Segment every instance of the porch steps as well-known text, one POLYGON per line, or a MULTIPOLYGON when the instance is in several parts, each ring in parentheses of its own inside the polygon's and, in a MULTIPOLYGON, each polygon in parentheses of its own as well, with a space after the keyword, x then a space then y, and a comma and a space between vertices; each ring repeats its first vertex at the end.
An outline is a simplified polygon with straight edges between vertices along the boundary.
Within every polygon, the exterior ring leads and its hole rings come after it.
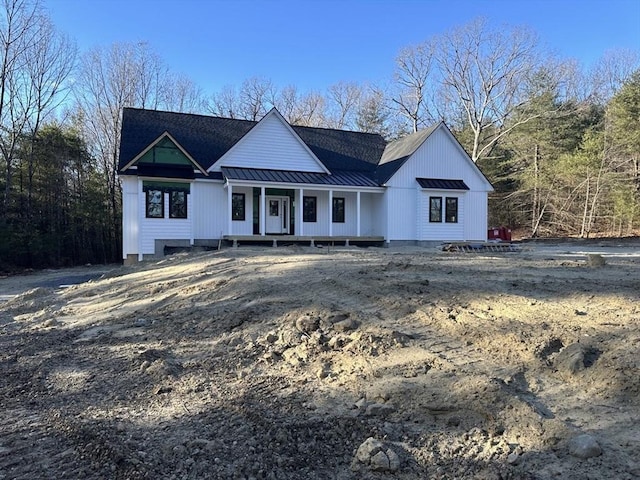
POLYGON ((233 247, 237 247, 242 244, 270 244, 275 247, 291 244, 307 244, 312 247, 332 246, 371 245, 382 245, 384 242, 384 237, 380 236, 362 236, 358 237, 350 236, 308 236, 286 235, 228 235, 223 237, 223 240, 230 243, 233 247))

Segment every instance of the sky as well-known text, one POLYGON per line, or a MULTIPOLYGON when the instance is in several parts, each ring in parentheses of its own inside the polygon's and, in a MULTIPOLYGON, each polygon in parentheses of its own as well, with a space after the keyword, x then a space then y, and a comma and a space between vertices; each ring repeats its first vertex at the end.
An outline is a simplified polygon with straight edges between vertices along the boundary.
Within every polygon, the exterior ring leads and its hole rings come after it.
POLYGON ((294 84, 300 91, 323 90, 340 81, 383 85, 392 79, 395 58, 402 47, 413 45, 482 17, 498 28, 526 25, 538 34, 542 45, 561 57, 576 59, 587 68, 608 50, 624 48, 640 51, 640 0, 266 0, 43 0, 56 27, 75 40, 81 53, 97 46, 107 47, 116 42, 148 42, 173 71, 185 74, 209 94, 227 85, 239 86, 250 77, 269 78, 278 88, 294 84))

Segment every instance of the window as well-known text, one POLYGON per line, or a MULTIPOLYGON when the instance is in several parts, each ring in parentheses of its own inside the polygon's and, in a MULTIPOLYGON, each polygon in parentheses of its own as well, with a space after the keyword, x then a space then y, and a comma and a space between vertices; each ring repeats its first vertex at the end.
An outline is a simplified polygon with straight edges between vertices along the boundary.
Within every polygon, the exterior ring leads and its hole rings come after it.
POLYGON ((187 218, 187 196, 186 192, 182 191, 169 191, 169 218, 187 218))
POLYGON ((279 201, 277 200, 270 200, 269 203, 269 216, 275 216, 275 217, 279 216, 279 201))
POLYGON ((150 189, 146 191, 146 218, 164 218, 164 195, 162 190, 150 189))
POLYGON ((314 196, 303 196, 303 222, 317 222, 317 206, 316 208, 317 198, 314 196))
POLYGON ((445 221, 448 223, 458 223, 458 198, 454 197, 447 197, 445 204, 445 221))
POLYGON ((232 193, 232 221, 245 221, 245 193, 232 193))
POLYGON ((345 198, 341 197, 333 197, 333 209, 332 214, 333 212, 332 218, 334 223, 345 223, 345 198))
POLYGON ((429 222, 442 222, 442 197, 429 197, 430 208, 429 209, 429 222))

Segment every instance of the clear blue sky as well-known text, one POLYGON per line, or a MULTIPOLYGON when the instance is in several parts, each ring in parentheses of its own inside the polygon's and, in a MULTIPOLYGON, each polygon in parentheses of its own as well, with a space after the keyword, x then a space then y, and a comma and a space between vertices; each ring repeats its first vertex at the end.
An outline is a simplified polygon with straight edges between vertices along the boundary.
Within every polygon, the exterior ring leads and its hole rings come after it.
POLYGON ((185 73, 210 94, 227 84, 239 86, 244 79, 254 76, 270 78, 278 87, 293 84, 303 91, 311 89, 321 90, 338 81, 382 83, 391 79, 395 57, 401 47, 414 44, 483 16, 494 25, 526 25, 538 33, 542 43, 564 58, 575 58, 587 67, 606 51, 615 48, 640 49, 640 0, 307 0, 227 0, 43 0, 56 26, 75 39, 81 52, 98 45, 107 46, 115 42, 148 42, 174 71, 185 73))

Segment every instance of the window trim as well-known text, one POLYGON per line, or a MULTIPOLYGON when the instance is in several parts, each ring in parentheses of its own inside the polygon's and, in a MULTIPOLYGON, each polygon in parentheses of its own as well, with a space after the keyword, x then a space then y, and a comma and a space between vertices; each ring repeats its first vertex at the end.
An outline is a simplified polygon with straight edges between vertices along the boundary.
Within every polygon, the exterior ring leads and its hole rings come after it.
POLYGON ((168 191, 169 199, 169 218, 174 219, 188 219, 188 194, 183 191, 168 191), (179 194, 184 195, 184 215, 176 215, 174 211, 174 196, 179 194))
POLYGON ((445 216, 444 214, 445 223, 458 223, 459 213, 459 201, 458 197, 445 197, 445 216), (450 220, 449 215, 449 202, 454 200, 455 206, 455 214, 452 220, 450 220))
POLYGON ((145 217, 151 219, 160 219, 165 217, 164 206, 164 191, 160 189, 147 189, 145 196, 145 217), (151 204, 156 205, 158 202, 150 203, 150 196, 155 192, 160 192, 160 215, 151 215, 149 208, 151 204))
POLYGON ((317 223, 317 196, 303 196, 303 222, 308 223, 317 223), (313 209, 310 213, 307 208, 312 206, 313 209), (309 206, 307 203, 309 200, 309 206))
POLYGON ((442 196, 429 196, 429 223, 442 223, 442 196), (434 215, 434 211, 433 204, 434 200, 438 200, 439 203, 437 212, 438 214, 437 219, 434 215))
POLYGON ((333 197, 332 202, 332 223, 345 223, 346 213, 346 202, 345 197, 333 197), (338 205, 342 202, 342 207, 341 211, 335 209, 339 208, 338 205), (341 213, 341 215, 336 215, 336 213, 341 213))
POLYGON ((231 211, 232 221, 246 221, 246 198, 245 193, 233 192, 232 195, 232 202, 231 211), (234 205, 236 197, 240 198, 240 196, 242 200, 241 209, 241 214, 236 215, 236 211, 234 209, 234 205))

